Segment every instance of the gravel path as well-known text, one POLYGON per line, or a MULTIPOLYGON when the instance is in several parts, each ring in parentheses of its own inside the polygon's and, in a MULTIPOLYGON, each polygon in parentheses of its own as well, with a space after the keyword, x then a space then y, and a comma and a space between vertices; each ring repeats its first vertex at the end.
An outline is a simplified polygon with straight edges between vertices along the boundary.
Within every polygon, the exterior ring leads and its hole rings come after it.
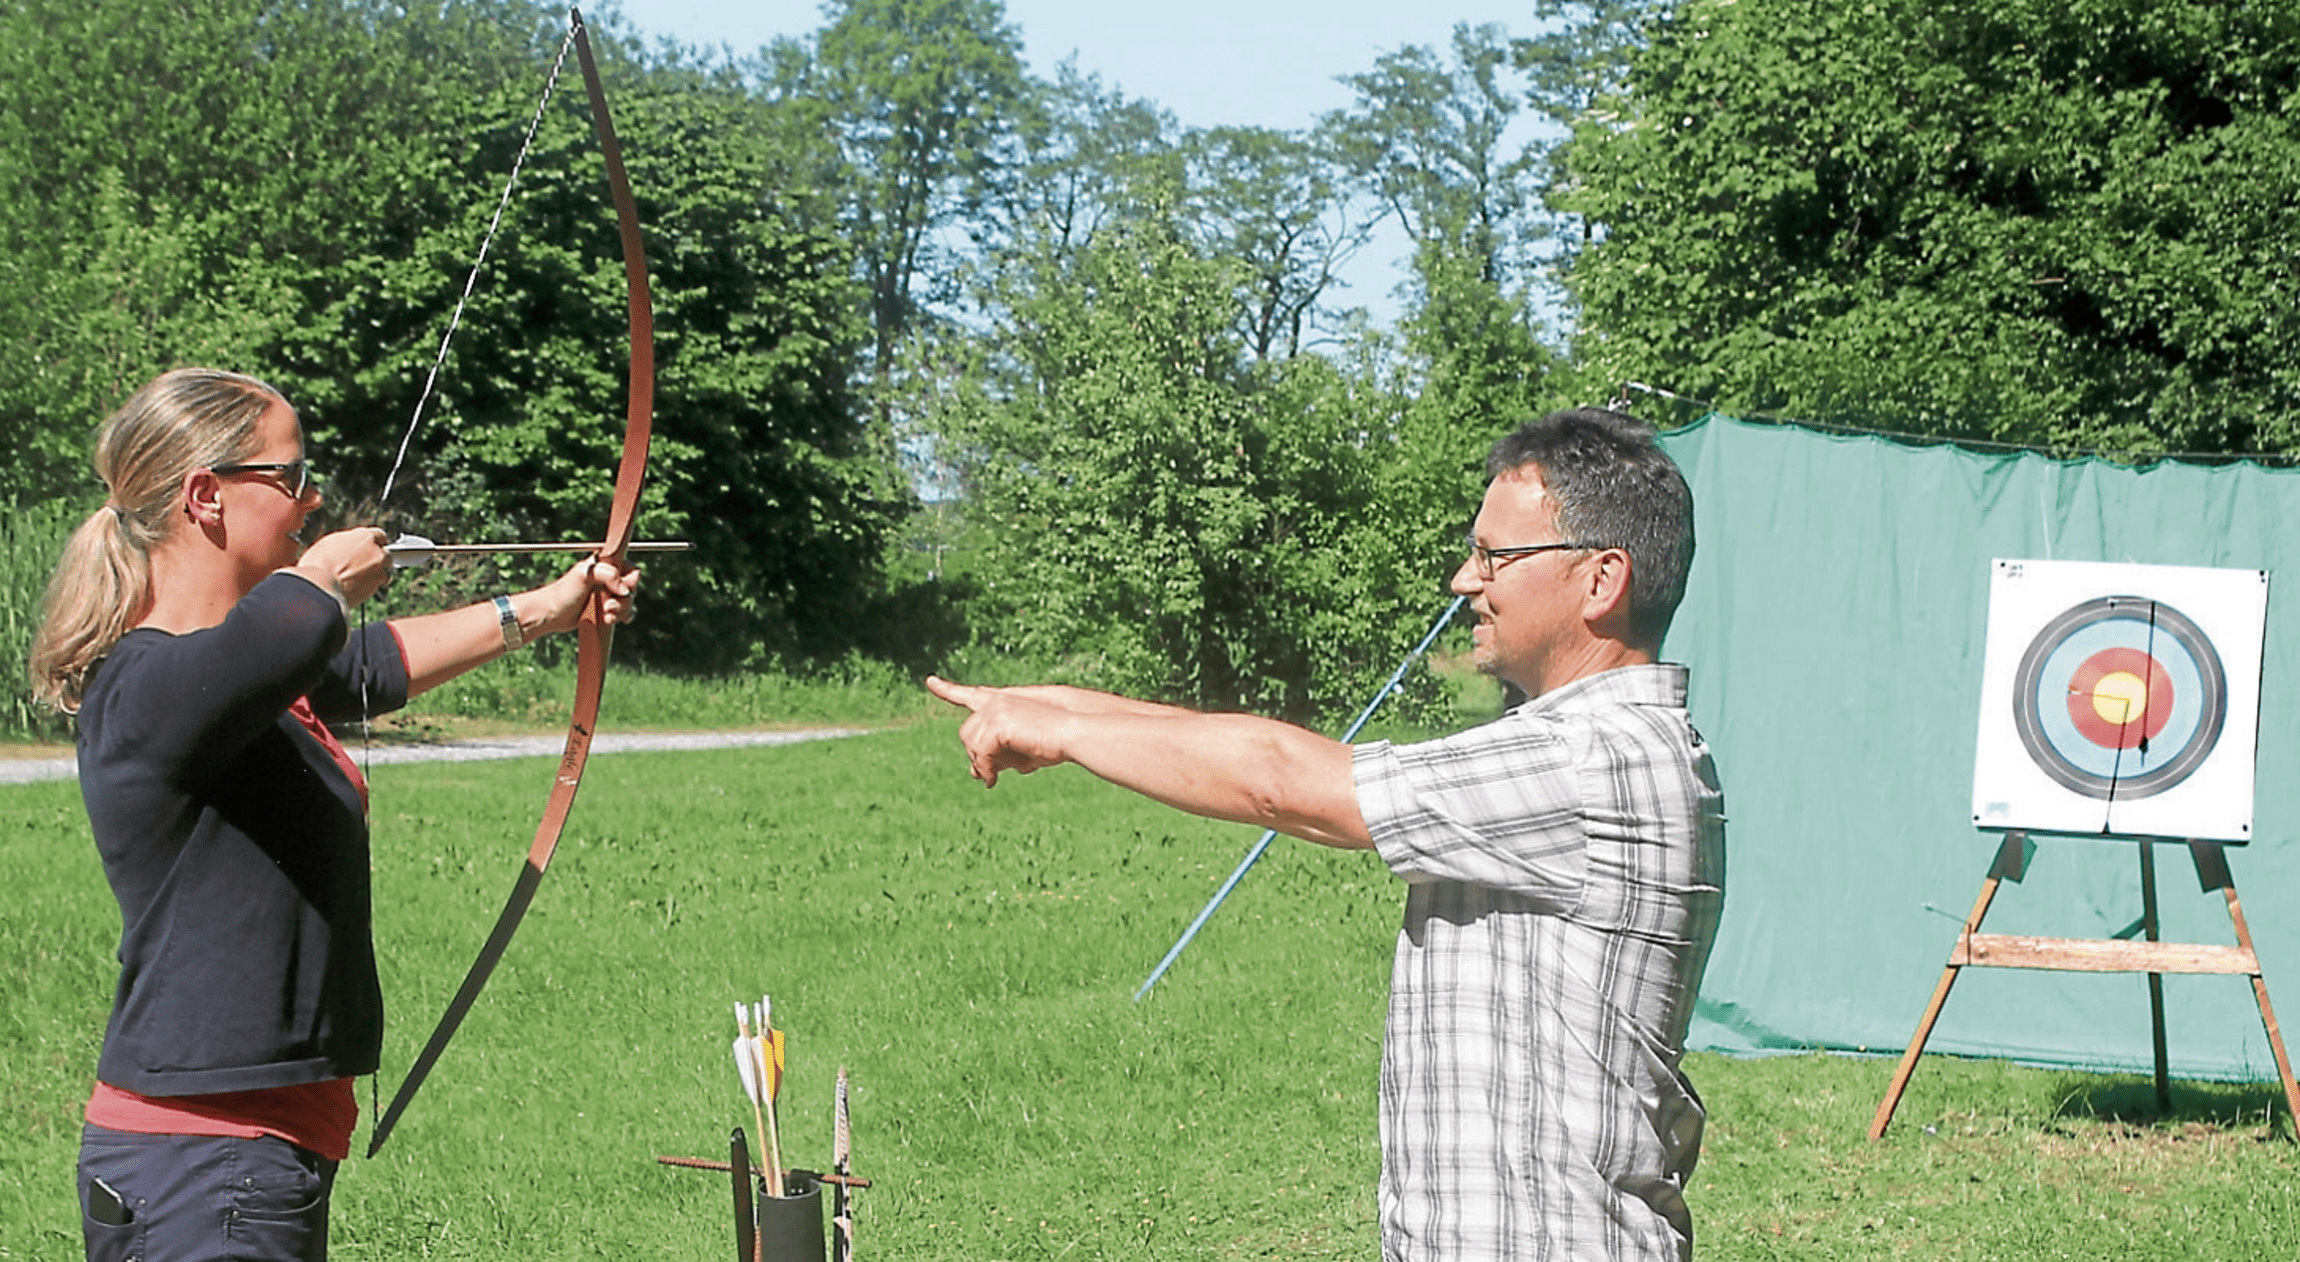
MULTIPOLYGON (((565 748, 565 735, 463 740, 433 744, 376 746, 363 751, 356 743, 349 747, 355 760, 371 765, 440 761, 471 761, 558 756, 565 748)), ((595 738, 590 751, 595 755, 631 752, 677 751, 789 744, 863 734, 864 729, 833 728, 788 731, 675 734, 604 734, 595 738)), ((0 759, 0 785, 76 778, 76 761, 70 758, 45 759, 0 759)))

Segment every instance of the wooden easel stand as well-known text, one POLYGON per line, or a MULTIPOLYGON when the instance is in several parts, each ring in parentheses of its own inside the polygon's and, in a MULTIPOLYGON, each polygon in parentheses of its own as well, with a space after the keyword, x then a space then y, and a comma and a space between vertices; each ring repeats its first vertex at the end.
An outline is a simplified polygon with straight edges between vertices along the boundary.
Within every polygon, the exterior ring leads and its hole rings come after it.
POLYGON ((1872 1140, 1883 1137, 1960 971, 1967 966, 2091 972, 2140 972, 2148 974, 2156 1091, 2159 1109, 2169 1110, 2170 1097, 2162 983, 2164 973, 2248 975, 2296 1130, 2300 1128, 2300 1094, 2221 843, 2193 840, 2186 842, 2204 892, 2223 891, 2237 941, 2235 947, 2160 942, 2152 839, 2139 839, 2143 916, 2115 939, 2074 939, 1982 934, 1978 931, 2002 880, 2021 881, 2035 849, 2026 832, 2008 830, 1924 1013, 1867 1133, 1872 1140), (2144 941, 2129 940, 2134 932, 2144 933, 2144 941))

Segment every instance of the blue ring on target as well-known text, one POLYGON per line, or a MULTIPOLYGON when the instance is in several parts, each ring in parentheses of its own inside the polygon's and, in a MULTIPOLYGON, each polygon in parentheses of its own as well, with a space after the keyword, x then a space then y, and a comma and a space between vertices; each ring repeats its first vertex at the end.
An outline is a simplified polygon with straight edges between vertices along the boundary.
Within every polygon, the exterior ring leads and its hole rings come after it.
POLYGON ((2128 800, 2160 794, 2185 780, 2211 755, 2225 723, 2228 703, 2224 667, 2210 640, 2193 621, 2163 602, 2137 595, 2100 596, 2072 607, 2045 624, 2024 652, 2014 683, 2014 720, 2021 742, 2037 766, 2063 787, 2098 800, 2128 800), (2086 662, 2111 649, 2143 654, 2172 693, 2171 706, 2158 725, 2160 696, 2148 697, 2141 722, 2157 729, 2152 737, 2121 747, 2106 746, 2081 731, 2070 713, 2072 682, 2086 662))

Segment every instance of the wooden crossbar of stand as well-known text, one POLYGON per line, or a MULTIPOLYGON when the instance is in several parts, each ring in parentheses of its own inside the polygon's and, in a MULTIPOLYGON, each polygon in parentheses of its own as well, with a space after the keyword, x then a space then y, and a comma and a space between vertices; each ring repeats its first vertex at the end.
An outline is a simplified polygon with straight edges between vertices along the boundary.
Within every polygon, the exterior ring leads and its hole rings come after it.
POLYGON ((2152 840, 2136 838, 2140 851, 2144 915, 2134 928, 2145 933, 2145 940, 2056 938, 1984 934, 1978 931, 2002 880, 2021 881, 2034 848, 2025 832, 2008 831, 1924 1013, 1867 1133, 1872 1140, 1883 1137, 1960 971, 1968 966, 2067 971, 2147 973, 2150 998, 2156 1093, 2159 1109, 2170 1110, 2170 1096, 2162 985, 2164 973, 2248 975, 2296 1131, 2300 1131, 2300 1092, 2270 1001, 2249 930, 2220 843, 2194 840, 2186 842, 2204 892, 2223 892, 2237 941, 2235 947, 2160 942, 2152 840))
POLYGON ((2003 935, 1962 935, 1950 958, 1950 967, 1975 966, 2070 971, 2113 972, 2250 974, 2258 970, 2253 954, 2241 948, 2146 941, 2060 939, 2003 935))

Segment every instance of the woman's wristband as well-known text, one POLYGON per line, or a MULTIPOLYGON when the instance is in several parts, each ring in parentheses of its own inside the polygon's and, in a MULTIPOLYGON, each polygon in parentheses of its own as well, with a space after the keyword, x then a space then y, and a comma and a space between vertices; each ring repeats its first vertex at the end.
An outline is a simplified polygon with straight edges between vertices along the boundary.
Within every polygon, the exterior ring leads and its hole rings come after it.
POLYGON ((493 600, 506 650, 518 649, 525 641, 526 637, 509 597, 505 595, 496 595, 493 600))

